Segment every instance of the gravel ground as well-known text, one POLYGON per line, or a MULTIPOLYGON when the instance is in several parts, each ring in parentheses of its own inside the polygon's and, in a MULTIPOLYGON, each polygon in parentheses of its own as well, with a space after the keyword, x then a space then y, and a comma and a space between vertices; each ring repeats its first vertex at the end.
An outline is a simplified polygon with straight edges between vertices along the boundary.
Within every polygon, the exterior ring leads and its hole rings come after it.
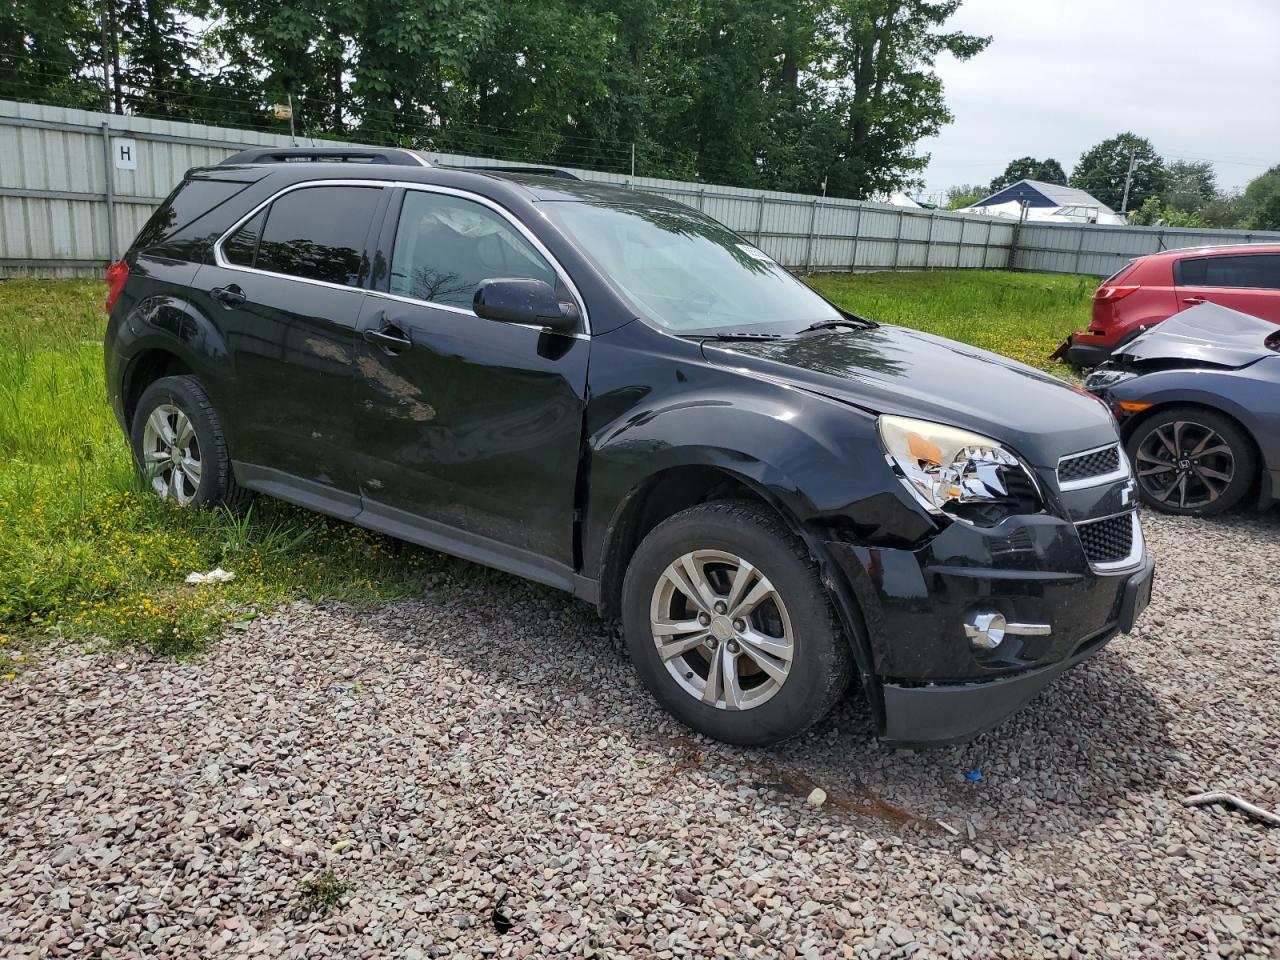
POLYGON ((365 612, 334 606, 281 610, 186 663, 123 654, 50 656, 0 691, 0 956, 223 956, 978 957, 1280 957, 1280 834, 1225 808, 1183 809, 1180 798, 1206 788, 1230 790, 1271 809, 1280 806, 1280 663, 1276 573, 1280 568, 1280 512, 1207 522, 1148 517, 1145 527, 1161 566, 1156 599, 1137 631, 1058 682, 1018 716, 969 745, 922 753, 879 749, 857 696, 806 738, 775 750, 744 751, 693 737, 656 709, 590 609, 550 591, 460 565, 419 601, 365 612), (302 886, 328 869, 351 887, 331 911, 308 909, 302 886), (830 795, 819 810, 804 802, 815 783, 830 795))

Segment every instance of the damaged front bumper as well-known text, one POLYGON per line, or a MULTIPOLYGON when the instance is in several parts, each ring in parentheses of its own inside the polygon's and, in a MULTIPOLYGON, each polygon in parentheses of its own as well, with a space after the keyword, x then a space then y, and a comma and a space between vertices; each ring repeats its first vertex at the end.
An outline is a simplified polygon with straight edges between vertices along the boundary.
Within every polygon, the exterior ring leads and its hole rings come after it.
POLYGON ((1150 599, 1154 575, 1154 562, 1148 557, 1141 569, 1125 578, 1117 621, 1100 632, 1083 640, 1065 661, 1007 676, 967 683, 910 684, 898 682, 883 683, 885 722, 882 743, 891 746, 936 746, 965 741, 991 728, 1023 706, 1058 676, 1098 653, 1118 633, 1128 633, 1150 599))
POLYGON ((1101 650, 1118 633, 1127 633, 1150 600, 1155 565, 1144 549, 1122 570, 1101 572, 1090 567, 1072 523, 1043 515, 1012 519, 992 529, 954 524, 921 550, 874 548, 827 542, 827 550, 842 569, 863 614, 874 669, 882 743, 893 746, 926 746, 962 742, 988 729, 1024 705, 1057 676, 1101 650), (964 629, 976 610, 997 614, 1011 626, 1041 625, 1046 629, 1024 632, 1010 631, 989 650, 971 641, 964 629))

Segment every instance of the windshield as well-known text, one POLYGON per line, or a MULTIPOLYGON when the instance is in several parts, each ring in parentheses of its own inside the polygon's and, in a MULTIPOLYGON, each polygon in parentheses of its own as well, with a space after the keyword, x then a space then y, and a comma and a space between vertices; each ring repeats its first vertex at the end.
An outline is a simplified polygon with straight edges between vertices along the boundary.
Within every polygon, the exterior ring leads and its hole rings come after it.
POLYGON ((744 332, 793 333, 817 321, 841 321, 842 314, 768 256, 713 220, 689 210, 557 201, 543 203, 542 208, 566 232, 643 317, 677 335, 711 335, 744 332))

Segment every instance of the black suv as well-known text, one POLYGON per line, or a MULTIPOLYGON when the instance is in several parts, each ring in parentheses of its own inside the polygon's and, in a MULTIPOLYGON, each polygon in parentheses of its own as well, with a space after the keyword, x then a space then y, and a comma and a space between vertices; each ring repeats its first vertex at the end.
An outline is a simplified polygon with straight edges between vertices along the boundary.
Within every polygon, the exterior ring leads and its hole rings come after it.
POLYGON ((1135 509, 1130 468, 1105 405, 1041 372, 954 342, 865 320, 834 307, 750 243, 693 209, 647 194, 540 172, 444 169, 404 150, 328 154, 250 152, 187 174, 111 272, 105 366, 111 401, 149 486, 184 505, 223 504, 260 492, 574 593, 622 622, 630 657, 654 696, 690 727, 735 744, 766 744, 798 733, 825 715, 857 673, 884 741, 908 745, 962 740, 992 725, 1131 624, 1149 598, 1152 574, 1135 509))

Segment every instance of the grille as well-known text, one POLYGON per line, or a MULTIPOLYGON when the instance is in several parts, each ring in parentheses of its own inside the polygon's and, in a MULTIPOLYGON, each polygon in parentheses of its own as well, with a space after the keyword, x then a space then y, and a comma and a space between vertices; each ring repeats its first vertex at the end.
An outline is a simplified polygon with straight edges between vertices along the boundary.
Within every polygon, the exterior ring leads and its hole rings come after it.
POLYGON ((1113 473, 1120 468, 1119 446, 1113 445, 1102 449, 1064 459, 1059 463, 1058 476, 1060 484, 1076 482, 1113 473))
POLYGON ((1100 564, 1111 563, 1123 560, 1129 556, 1133 548, 1134 522, 1132 512, 1117 516, 1078 525, 1077 529, 1087 558, 1091 564, 1100 564))

